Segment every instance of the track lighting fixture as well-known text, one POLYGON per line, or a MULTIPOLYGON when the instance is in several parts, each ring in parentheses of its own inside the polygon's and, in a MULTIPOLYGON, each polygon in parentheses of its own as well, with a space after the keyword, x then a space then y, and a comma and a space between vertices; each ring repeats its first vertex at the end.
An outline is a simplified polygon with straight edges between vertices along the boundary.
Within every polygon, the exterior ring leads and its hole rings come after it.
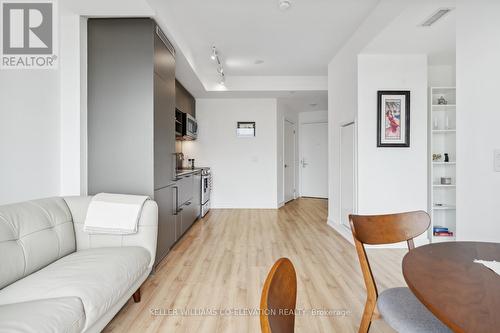
POLYGON ((215 46, 213 46, 212 49, 211 59, 214 61, 218 60, 217 59, 218 54, 215 46))
POLYGON ((279 6, 280 10, 284 11, 288 10, 291 6, 291 1, 289 0, 279 0, 279 6))
POLYGON ((221 85, 224 85, 225 81, 225 75, 223 65, 221 59, 217 50, 215 46, 212 46, 212 48, 211 59, 216 62, 217 66, 217 73, 220 75, 219 82, 221 85))

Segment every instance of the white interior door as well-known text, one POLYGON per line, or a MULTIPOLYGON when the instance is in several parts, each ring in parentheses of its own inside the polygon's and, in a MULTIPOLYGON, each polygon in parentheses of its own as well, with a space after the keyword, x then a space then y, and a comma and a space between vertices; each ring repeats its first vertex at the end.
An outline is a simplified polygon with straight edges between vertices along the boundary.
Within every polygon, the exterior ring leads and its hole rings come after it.
POLYGON ((290 122, 285 120, 284 129, 284 196, 285 202, 295 199, 295 125, 290 122))
POLYGON ((312 123, 301 125, 300 133, 301 175, 301 196, 323 198, 328 198, 328 123, 312 123))
POLYGON ((341 157, 340 166, 341 170, 340 172, 341 176, 340 183, 340 207, 341 215, 340 219, 342 224, 350 228, 348 217, 349 214, 355 213, 355 137, 355 125, 354 123, 341 127, 341 145, 340 159, 341 157))

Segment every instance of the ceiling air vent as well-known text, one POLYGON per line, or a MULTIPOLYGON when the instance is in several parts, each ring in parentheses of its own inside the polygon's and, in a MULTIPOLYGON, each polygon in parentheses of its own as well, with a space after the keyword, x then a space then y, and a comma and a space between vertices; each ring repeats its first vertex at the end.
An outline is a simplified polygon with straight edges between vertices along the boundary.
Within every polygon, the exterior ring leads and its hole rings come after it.
POLYGON ((452 8, 441 8, 434 13, 419 26, 427 27, 431 26, 440 19, 452 10, 452 8))

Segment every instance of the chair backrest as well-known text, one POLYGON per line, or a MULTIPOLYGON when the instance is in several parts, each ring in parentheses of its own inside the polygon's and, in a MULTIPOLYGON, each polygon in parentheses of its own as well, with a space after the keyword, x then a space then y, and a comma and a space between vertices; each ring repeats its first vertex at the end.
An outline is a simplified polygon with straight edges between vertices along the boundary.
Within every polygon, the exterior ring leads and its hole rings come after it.
POLYGON ((297 281, 295 269, 291 261, 286 258, 280 258, 272 267, 265 281, 262 293, 260 306, 261 310, 260 317, 261 329, 263 333, 293 333, 294 331, 297 288, 297 281))
POLYGON ((355 215, 349 215, 349 219, 354 240, 368 294, 368 299, 376 300, 378 293, 369 262, 365 251, 364 244, 377 245, 394 243, 406 241, 410 251, 414 248, 413 238, 419 236, 429 228, 430 224, 430 217, 426 212, 422 211, 411 212, 385 215, 373 215, 369 216, 355 215))
POLYGON ((411 212, 395 214, 366 216, 356 215, 350 215, 349 218, 351 224, 351 228, 354 238, 365 244, 372 244, 370 245, 397 243, 403 241, 410 241, 427 230, 430 224, 430 217, 426 212, 422 211, 411 212))

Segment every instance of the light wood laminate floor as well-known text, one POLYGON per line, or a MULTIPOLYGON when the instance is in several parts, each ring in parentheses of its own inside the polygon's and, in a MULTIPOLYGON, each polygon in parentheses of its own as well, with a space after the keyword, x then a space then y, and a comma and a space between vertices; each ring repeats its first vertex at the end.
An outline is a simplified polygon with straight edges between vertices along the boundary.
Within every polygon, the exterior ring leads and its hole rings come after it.
MULTIPOLYGON (((259 315, 243 315, 242 311, 251 311, 259 307, 261 290, 266 276, 274 261, 281 257, 288 257, 294 262, 298 277, 298 309, 348 310, 345 316, 300 315, 296 316, 296 332, 356 332, 362 312, 366 295, 358 260, 353 246, 327 225, 327 200, 303 198, 293 201, 278 210, 213 210, 203 219, 196 222, 193 226, 160 264, 155 274, 149 277, 142 288, 142 301, 138 303, 128 302, 103 331, 112 332, 260 332, 259 315), (195 315, 169 315, 182 309, 213 312, 217 309, 237 309, 241 315, 195 315), (162 314, 153 316, 154 309, 162 314)), ((401 271, 401 261, 405 251, 396 249, 374 249, 368 251, 380 292, 388 287, 405 286, 401 271)), ((381 320, 376 320, 369 332, 394 332, 381 320)))

